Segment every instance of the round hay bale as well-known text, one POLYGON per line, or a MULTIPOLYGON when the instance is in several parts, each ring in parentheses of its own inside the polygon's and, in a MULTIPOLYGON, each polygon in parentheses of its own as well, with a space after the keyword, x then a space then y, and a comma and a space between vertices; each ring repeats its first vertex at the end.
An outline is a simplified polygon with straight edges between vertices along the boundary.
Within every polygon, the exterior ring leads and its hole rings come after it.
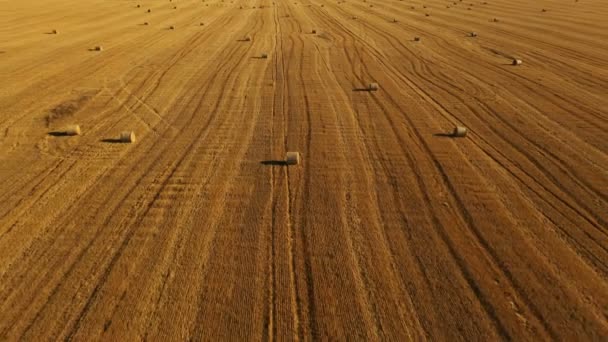
POLYGON ((135 142, 136 138, 135 137, 135 133, 132 131, 123 131, 125 132, 121 132, 120 135, 119 140, 124 143, 131 143, 135 142))
POLYGON ((397 23, 398 22, 396 18, 395 17, 392 21, 393 23, 397 23))
POLYGON ((175 28, 174 24, 173 26, 172 24, 169 28, 169 29, 174 30, 175 28))
POLYGON ((513 59, 512 61, 512 65, 517 66, 522 64, 524 62, 520 59, 513 59))
POLYGON ((244 41, 248 41, 248 42, 252 40, 253 39, 249 36, 246 36, 244 39, 244 41))
POLYGON ((287 165, 298 165, 300 162, 300 156, 299 152, 287 152, 285 161, 287 165))
POLYGON ((371 91, 378 91, 379 87, 380 86, 376 83, 370 83, 368 86, 368 90, 371 91))
POLYGON ((139 4, 135 7, 140 8, 142 6, 139 4))
POLYGON ((317 32, 317 31, 313 29, 311 32, 312 34, 316 34, 317 32))
POLYGON ((144 22, 144 26, 145 24, 146 26, 150 24, 148 22, 144 22))
POLYGON ((456 126, 452 134, 453 137, 464 137, 466 136, 468 131, 466 127, 460 126, 456 126))
POLYGON ((419 37, 414 37, 414 41, 418 42, 419 41, 422 39, 419 37))
POLYGON ((74 136, 79 135, 81 134, 81 130, 79 126, 80 125, 68 125, 63 132, 65 135, 70 136, 74 136))
POLYGON ((53 34, 58 34, 58 31, 55 29, 54 29, 50 32, 53 34))
POLYGON ((269 56, 265 53, 262 53, 260 57, 263 59, 267 59, 268 57, 269 56))
POLYGON ((200 26, 204 26, 204 23, 202 22, 201 21, 200 26))
POLYGON ((499 19, 495 18, 493 18, 493 22, 499 22, 499 19))
POLYGON ((103 47, 101 46, 97 46, 93 49, 96 51, 103 51, 103 47))
POLYGON ((428 17, 431 15, 429 13, 425 13, 425 16, 428 17))
POLYGON ((151 9, 149 9, 148 8, 147 13, 151 13, 151 9))
POLYGON ((471 32, 469 35, 471 36, 469 37, 476 37, 479 35, 475 32, 471 32))

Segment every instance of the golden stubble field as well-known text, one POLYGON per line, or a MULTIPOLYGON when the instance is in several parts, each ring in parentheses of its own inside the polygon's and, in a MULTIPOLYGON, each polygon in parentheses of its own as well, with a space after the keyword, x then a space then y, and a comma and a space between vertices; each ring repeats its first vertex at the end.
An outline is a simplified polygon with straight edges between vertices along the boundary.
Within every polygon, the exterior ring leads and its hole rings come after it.
POLYGON ((608 2, 603 0, 533 1, 264 0, 46 0, 2 0, 0 8, 0 340, 215 340, 219 339, 480 340, 607 340, 608 334, 608 2), (300 165, 283 165, 286 151, 300 151, 300 165), (456 124, 469 128, 465 139, 448 136, 456 124), (122 131, 135 131, 137 140, 131 144, 117 141, 122 131), (65 136, 60 133, 72 124, 80 125, 81 135, 65 136), (378 92, 364 90, 372 82, 379 83, 378 92), (515 57, 524 64, 510 65, 515 57))

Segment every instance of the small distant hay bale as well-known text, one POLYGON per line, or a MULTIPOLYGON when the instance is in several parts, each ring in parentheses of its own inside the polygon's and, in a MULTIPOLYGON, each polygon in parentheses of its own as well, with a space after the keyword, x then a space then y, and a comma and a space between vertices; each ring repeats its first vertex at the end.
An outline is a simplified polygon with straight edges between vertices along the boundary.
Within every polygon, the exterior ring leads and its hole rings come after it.
POLYGON ((74 136, 79 135, 81 134, 81 130, 79 125, 68 125, 63 132, 65 135, 70 136, 74 136))
POLYGON ((249 36, 245 36, 243 40, 248 42, 252 40, 253 39, 249 36))
POLYGON ((470 37, 477 37, 478 36, 477 32, 474 31, 469 33, 470 37))
POLYGON ((542 9, 542 12, 547 12, 547 10, 546 9, 542 9))
POLYGON ((285 161, 287 165, 298 165, 300 162, 300 153, 298 152, 287 152, 285 161))
POLYGON ((140 8, 142 6, 139 4, 135 7, 140 8))
POLYGON ((368 91, 378 91, 379 89, 379 85, 376 83, 370 83, 368 86, 368 91))
POLYGON ((147 26, 150 24, 147 22, 142 23, 147 26))
POLYGON ((425 16, 428 17, 431 15, 429 13, 425 13, 425 16))
POLYGON ((418 42, 419 41, 422 39, 419 37, 414 37, 414 41, 418 42))
POLYGON ((263 53, 259 56, 263 59, 267 59, 268 57, 269 56, 265 53, 263 53))
POLYGON ((151 9, 149 9, 148 8, 147 13, 151 13, 151 9))
POLYGON ((353 20, 357 20, 359 18, 357 16, 353 16, 352 18, 353 20))
POLYGON ((316 34, 317 32, 314 28, 311 32, 312 34, 316 34))
POLYGON ((175 28, 174 24, 173 26, 172 24, 169 28, 169 29, 174 30, 175 28))
POLYGON ((54 29, 50 32, 53 34, 58 34, 58 30, 54 29))
POLYGON ((94 49, 96 51, 103 51, 103 47, 101 46, 95 46, 94 49))
POLYGON ((494 17, 492 21, 495 22, 499 22, 499 19, 495 18, 494 17))
POLYGON ((370 4, 369 6, 370 8, 374 7, 373 4, 370 4))
POLYGON ((456 126, 452 134, 453 137, 465 137, 467 134, 468 130, 466 127, 460 126, 456 126))
POLYGON ((133 131, 123 131, 122 133, 121 131, 119 138, 120 142, 127 143, 131 143, 135 142, 136 139, 135 134, 133 131))
POLYGON ((512 65, 517 66, 522 64, 524 62, 520 59, 513 59, 512 61, 512 65))
POLYGON ((202 21, 200 24, 200 26, 204 26, 205 25, 202 21))

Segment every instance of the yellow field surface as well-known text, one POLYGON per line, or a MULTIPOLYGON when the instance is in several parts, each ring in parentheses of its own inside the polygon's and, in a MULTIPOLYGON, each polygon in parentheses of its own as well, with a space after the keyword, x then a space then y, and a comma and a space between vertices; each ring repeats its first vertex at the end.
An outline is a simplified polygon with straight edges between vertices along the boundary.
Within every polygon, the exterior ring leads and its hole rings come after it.
POLYGON ((490 0, 486 1, 400 0, 0 0, 0 340, 161 340, 423 340, 444 341, 545 340, 584 341, 608 339, 608 0, 490 0), (285 165, 287 151, 300 152, 299 165, 285 165), (449 136, 456 125, 469 129, 464 139, 449 136), (81 135, 63 135, 69 125, 79 125, 81 135), (120 142, 124 131, 136 134, 134 143, 120 142), (370 83, 378 83, 378 91, 367 90, 370 83))

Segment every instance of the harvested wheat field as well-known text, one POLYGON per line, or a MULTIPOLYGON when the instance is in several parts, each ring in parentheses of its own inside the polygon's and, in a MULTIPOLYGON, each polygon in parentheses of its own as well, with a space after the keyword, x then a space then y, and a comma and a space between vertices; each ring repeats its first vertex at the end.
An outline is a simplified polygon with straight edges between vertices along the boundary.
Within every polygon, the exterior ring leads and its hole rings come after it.
POLYGON ((172 0, 0 0, 0 341, 17 340, 311 340, 608 340, 608 2, 603 0, 490 0, 486 1, 406 0, 172 0))

